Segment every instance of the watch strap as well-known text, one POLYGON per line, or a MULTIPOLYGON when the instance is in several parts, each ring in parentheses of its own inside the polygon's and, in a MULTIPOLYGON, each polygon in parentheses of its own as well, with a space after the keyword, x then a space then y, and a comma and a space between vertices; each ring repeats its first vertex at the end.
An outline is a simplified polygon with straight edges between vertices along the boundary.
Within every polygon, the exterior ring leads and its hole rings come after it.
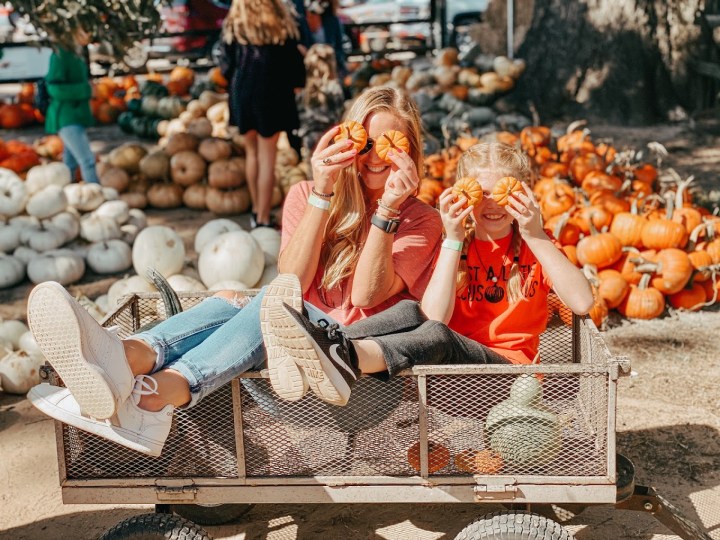
POLYGON ((400 220, 396 219, 386 219, 374 213, 371 219, 371 224, 383 230, 386 233, 391 234, 396 232, 399 226, 400 220))

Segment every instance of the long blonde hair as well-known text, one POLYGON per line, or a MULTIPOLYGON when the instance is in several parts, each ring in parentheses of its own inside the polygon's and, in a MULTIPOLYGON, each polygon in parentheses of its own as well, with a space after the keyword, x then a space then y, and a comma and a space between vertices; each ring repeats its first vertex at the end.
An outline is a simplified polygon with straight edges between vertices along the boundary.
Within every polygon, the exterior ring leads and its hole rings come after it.
MULTIPOLYGON (((334 187, 335 195, 326 229, 326 235, 321 251, 320 262, 325 269, 321 284, 324 289, 331 289, 338 286, 353 274, 366 238, 370 218, 367 214, 367 206, 376 202, 367 200, 356 166, 352 165, 341 171, 334 187)), ((409 154, 419 171, 422 171, 423 155, 419 112, 413 100, 403 91, 389 87, 375 87, 367 90, 358 96, 347 112, 345 119, 363 123, 371 113, 389 113, 403 121, 405 134, 410 144, 409 154)))
POLYGON ((223 40, 227 43, 231 43, 235 40, 244 45, 282 45, 289 39, 299 39, 299 29, 292 12, 287 8, 282 0, 234 0, 223 23, 223 40))
POLYGON ((308 50, 305 56, 304 61, 306 72, 306 83, 303 95, 303 103, 305 107, 312 106, 323 106, 327 98, 324 91, 329 82, 337 82, 337 64, 335 52, 332 46, 325 44, 318 43, 312 45, 308 50))
MULTIPOLYGON (((493 142, 494 143, 480 143, 471 147, 462 154, 458 162, 457 171, 457 178, 468 177, 478 177, 488 170, 512 177, 532 185, 533 172, 529 161, 522 151, 506 144, 493 142)), ((512 246, 513 260, 507 284, 507 296, 510 304, 520 300, 525 296, 524 288, 518 262, 522 241, 517 222, 513 220, 512 229, 512 246)), ((462 294, 469 281, 467 259, 468 250, 475 236, 475 228, 468 219, 462 254, 459 266, 456 286, 458 295, 462 294)))

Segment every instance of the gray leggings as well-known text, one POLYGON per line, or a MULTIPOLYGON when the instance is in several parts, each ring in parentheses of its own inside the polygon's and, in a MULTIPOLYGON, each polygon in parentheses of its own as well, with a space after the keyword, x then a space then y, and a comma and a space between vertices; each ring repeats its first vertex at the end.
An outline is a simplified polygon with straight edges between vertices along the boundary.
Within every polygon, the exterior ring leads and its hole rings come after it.
POLYGON ((507 359, 483 345, 452 330, 442 322, 429 320, 422 312, 418 303, 410 300, 403 300, 393 307, 344 328, 343 331, 346 337, 353 340, 368 339, 377 342, 383 351, 388 370, 388 377, 392 377, 404 369, 423 364, 466 364, 511 363, 507 359))

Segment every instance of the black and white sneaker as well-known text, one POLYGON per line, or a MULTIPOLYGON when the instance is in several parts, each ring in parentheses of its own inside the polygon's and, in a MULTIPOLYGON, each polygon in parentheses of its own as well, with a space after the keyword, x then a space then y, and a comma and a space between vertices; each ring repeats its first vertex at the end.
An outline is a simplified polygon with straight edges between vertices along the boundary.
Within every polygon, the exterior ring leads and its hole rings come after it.
POLYGON ((360 370, 353 364, 349 341, 339 329, 338 324, 330 324, 323 328, 314 324, 300 312, 285 304, 283 308, 289 317, 272 318, 270 323, 277 340, 294 359, 296 364, 303 369, 311 390, 320 398, 329 403, 337 405, 347 405, 353 385, 360 375, 360 370))

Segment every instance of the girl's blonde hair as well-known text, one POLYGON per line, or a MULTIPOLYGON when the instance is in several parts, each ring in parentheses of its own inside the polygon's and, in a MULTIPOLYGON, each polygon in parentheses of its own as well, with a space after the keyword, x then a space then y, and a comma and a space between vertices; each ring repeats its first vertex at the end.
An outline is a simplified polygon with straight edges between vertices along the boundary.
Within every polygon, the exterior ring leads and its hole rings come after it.
MULTIPOLYGON (((508 176, 513 176, 519 180, 532 185, 533 174, 530 162, 522 151, 512 146, 506 144, 493 142, 476 144, 464 152, 459 159, 457 169, 457 179, 468 176, 477 178, 488 171, 508 176)), ((525 295, 524 287, 519 269, 518 259, 522 242, 522 238, 518 230, 518 223, 513 220, 511 245, 513 261, 507 285, 508 302, 513 303, 522 299, 525 295)), ((456 285, 458 294, 461 294, 469 282, 467 259, 468 250, 475 236, 475 226, 468 225, 466 232, 456 285)))
POLYGON ((314 106, 320 106, 324 105, 327 98, 324 89, 330 81, 337 81, 337 63, 334 49, 331 45, 317 43, 311 46, 308 50, 305 56, 304 61, 306 72, 306 83, 303 95, 303 104, 305 107, 314 106))
POLYGON ((285 5, 282 0, 233 0, 232 4, 226 17, 223 22, 223 38, 226 43, 231 43, 235 40, 244 45, 282 45, 289 39, 299 39, 299 30, 293 14, 285 5))
MULTIPOLYGON (((356 166, 353 165, 342 170, 334 187, 335 195, 326 229, 326 237, 321 250, 321 263, 325 269, 321 284, 323 289, 331 289, 340 285, 354 273, 370 224, 370 216, 366 210, 376 202, 367 200, 356 166)), ((413 100, 403 91, 389 87, 376 87, 367 90, 355 99, 345 116, 345 120, 351 120, 364 124, 370 114, 388 113, 400 119, 404 124, 404 132, 410 144, 409 154, 419 171, 422 171, 423 155, 419 112, 413 100)))

